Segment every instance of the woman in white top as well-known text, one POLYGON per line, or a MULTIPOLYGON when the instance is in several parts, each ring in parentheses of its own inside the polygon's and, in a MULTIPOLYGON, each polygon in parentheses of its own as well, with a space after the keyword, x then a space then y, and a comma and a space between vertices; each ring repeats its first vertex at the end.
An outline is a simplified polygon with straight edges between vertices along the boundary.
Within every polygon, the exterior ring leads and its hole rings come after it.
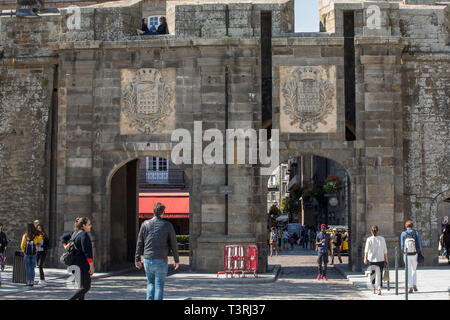
MULTIPOLYGON (((380 271, 379 273, 375 272, 376 276, 376 284, 378 288, 378 295, 381 295, 381 279, 384 266, 388 263, 388 259, 386 243, 384 238, 378 235, 379 230, 377 226, 372 226, 370 231, 371 231, 372 236, 367 239, 366 242, 365 247, 364 264, 374 265, 379 267, 380 271)), ((373 287, 373 293, 375 293, 375 287, 373 287)), ((374 285, 374 282, 371 283, 374 285)))

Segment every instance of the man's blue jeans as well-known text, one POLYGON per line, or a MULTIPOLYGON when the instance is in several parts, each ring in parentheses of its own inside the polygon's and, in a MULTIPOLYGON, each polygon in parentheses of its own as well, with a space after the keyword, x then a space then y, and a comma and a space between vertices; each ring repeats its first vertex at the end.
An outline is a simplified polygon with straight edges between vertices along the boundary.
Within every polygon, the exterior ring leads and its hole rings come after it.
POLYGON ((318 262, 318 268, 319 274, 323 275, 321 276, 326 276, 327 271, 328 257, 328 252, 319 252, 318 255, 317 264, 318 262))
POLYGON ((26 276, 26 281, 27 283, 34 282, 35 276, 35 269, 37 256, 36 255, 29 255, 25 254, 24 257, 25 266, 26 276))
POLYGON ((161 260, 157 259, 144 259, 144 268, 146 273, 147 281, 147 300, 163 300, 165 279, 167 275, 168 271, 168 261, 161 260))

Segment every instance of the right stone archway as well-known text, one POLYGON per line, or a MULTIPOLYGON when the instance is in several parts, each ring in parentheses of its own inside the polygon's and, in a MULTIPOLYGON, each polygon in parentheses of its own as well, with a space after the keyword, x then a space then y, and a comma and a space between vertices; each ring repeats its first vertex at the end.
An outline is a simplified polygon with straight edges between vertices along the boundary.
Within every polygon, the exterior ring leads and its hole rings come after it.
POLYGON ((334 148, 325 148, 330 142, 325 141, 321 142, 298 141, 280 145, 280 164, 298 156, 311 155, 319 156, 334 161, 346 171, 350 182, 349 195, 349 225, 350 235, 349 244, 350 256, 349 263, 353 271, 361 271, 362 267, 365 240, 369 235, 370 225, 377 225, 386 240, 389 254, 393 260, 394 248, 398 243, 398 237, 395 229, 397 217, 400 213, 403 220, 403 214, 402 206, 395 202, 404 191, 395 187, 394 176, 386 173, 386 169, 376 163, 371 163, 365 160, 363 148, 359 147, 357 142, 332 142, 334 148))

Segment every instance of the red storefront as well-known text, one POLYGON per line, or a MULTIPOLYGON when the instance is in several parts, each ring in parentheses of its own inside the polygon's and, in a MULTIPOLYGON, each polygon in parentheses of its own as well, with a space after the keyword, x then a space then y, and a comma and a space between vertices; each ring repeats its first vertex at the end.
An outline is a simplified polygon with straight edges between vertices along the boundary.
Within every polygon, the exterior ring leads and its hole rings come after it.
POLYGON ((139 223, 141 224, 144 220, 153 218, 153 208, 155 204, 159 202, 166 206, 165 213, 163 218, 171 222, 174 226, 175 230, 178 235, 183 234, 189 235, 189 192, 171 192, 166 191, 162 192, 139 192, 139 223))

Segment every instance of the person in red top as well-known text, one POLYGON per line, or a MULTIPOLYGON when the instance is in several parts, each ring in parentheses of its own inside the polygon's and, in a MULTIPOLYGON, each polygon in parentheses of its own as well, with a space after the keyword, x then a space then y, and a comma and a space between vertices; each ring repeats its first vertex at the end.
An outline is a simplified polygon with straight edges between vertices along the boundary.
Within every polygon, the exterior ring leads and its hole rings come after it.
POLYGON ((66 248, 73 234, 74 238, 73 242, 77 250, 75 255, 73 264, 78 266, 80 270, 80 287, 69 300, 84 300, 86 293, 91 289, 91 276, 95 273, 93 258, 92 242, 88 234, 91 230, 92 226, 90 219, 85 217, 75 219, 74 232, 64 234, 61 238, 62 243, 64 248, 66 248))

